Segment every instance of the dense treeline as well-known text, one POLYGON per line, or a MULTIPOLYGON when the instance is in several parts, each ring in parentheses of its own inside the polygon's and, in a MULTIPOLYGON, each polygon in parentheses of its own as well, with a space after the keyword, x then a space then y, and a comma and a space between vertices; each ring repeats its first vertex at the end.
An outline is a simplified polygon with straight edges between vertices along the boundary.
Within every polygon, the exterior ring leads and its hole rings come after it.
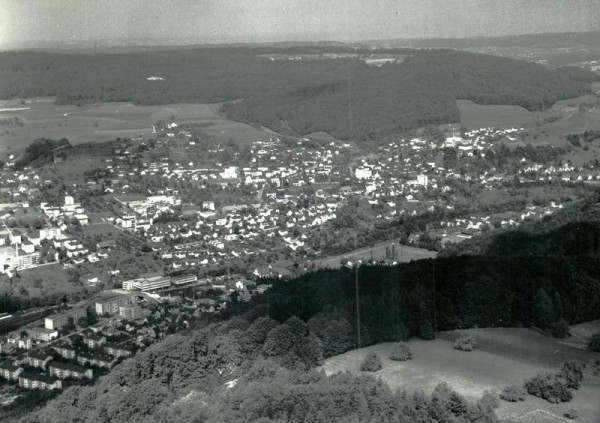
MULTIPOLYGON (((339 138, 363 140, 379 139, 386 135, 420 126, 459 121, 459 112, 454 100, 460 98, 486 104, 518 104, 530 110, 547 108, 558 100, 577 96, 590 91, 579 73, 549 70, 539 65, 502 58, 449 50, 416 50, 402 49, 377 51, 383 53, 409 55, 403 63, 372 67, 355 58, 331 60, 272 60, 258 56, 270 53, 294 53, 297 49, 215 49, 160 51, 131 54, 75 55, 22 52, 9 52, 0 54, 0 98, 43 96, 56 96, 58 104, 78 104, 103 101, 130 101, 140 104, 160 104, 180 102, 219 102, 241 99, 245 100, 226 105, 224 110, 233 119, 259 124, 284 133, 305 134, 316 131, 325 131, 339 138), (146 80, 152 76, 165 78, 161 80, 146 80)), ((314 54, 334 51, 373 54, 372 50, 353 50, 338 48, 308 49, 314 54)))
POLYGON ((39 164, 43 163, 47 158, 52 157, 55 152, 61 149, 70 147, 70 142, 66 139, 53 140, 44 138, 40 138, 35 140, 25 148, 25 152, 21 158, 15 162, 15 169, 22 169, 29 165, 38 163, 39 164))

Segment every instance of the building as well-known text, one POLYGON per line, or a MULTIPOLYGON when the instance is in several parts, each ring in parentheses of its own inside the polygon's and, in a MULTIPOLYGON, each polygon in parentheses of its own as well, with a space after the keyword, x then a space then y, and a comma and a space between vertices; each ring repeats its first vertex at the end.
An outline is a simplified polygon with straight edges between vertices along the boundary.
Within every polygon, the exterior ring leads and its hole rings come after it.
POLYGON ((171 286, 171 281, 170 277, 166 276, 151 276, 149 277, 145 277, 129 280, 123 282, 123 288, 127 290, 131 290, 152 291, 157 290, 171 286))
POLYGON ((85 336, 83 339, 84 343, 87 347, 91 349, 98 348, 105 344, 106 342, 106 337, 99 335, 92 334, 85 336))
POLYGON ((52 346, 53 349, 60 355, 64 358, 67 359, 74 359, 76 356, 76 352, 74 347, 73 347, 69 344, 65 342, 60 342, 53 345, 52 346))
POLYGON ((123 346, 123 345, 110 344, 106 344, 105 346, 105 350, 106 354, 119 358, 120 357, 129 357, 133 355, 133 351, 132 347, 123 346))
POLYGON ((197 275, 179 275, 181 276, 172 277, 171 280, 172 284, 177 285, 182 285, 184 284, 196 282, 198 279, 197 275))
POLYGON ((59 379, 64 379, 68 378, 81 379, 85 378, 92 379, 93 377, 93 370, 89 368, 82 367, 74 364, 68 363, 53 362, 49 366, 49 372, 50 376, 54 376, 59 379))
POLYGON ((79 318, 87 316, 87 310, 84 308, 74 308, 45 318, 45 328, 53 330, 61 330, 64 326, 68 324, 70 320, 75 324, 79 318))
POLYGON ((134 305, 123 306, 119 308, 119 315, 124 318, 130 320, 136 320, 144 317, 145 313, 143 308, 136 304, 134 305))
POLYGON ((62 383, 60 380, 54 379, 44 375, 33 374, 24 372, 18 377, 19 386, 26 389, 40 389, 47 390, 62 389, 62 383))
POLYGON ((18 380, 19 376, 23 371, 23 369, 10 363, 6 362, 1 364, 0 365, 0 376, 7 380, 14 380, 14 381, 18 380))
POLYGON ((27 360, 29 365, 36 368, 46 369, 49 362, 52 361, 53 357, 47 353, 39 352, 32 352, 27 355, 27 360))
POLYGON ((53 340, 58 338, 58 331, 54 329, 48 329, 44 327, 33 327, 35 328, 30 328, 26 330, 28 334, 28 336, 35 340, 46 342, 53 340))
POLYGON ((137 303, 138 299, 137 295, 127 294, 115 293, 106 295, 95 302, 95 310, 98 315, 113 314, 119 313, 120 307, 137 303))
POLYGON ((27 337, 28 338, 20 338, 18 341, 17 347, 20 349, 22 349, 29 350, 33 348, 33 341, 31 338, 27 337))
POLYGON ((109 356, 108 355, 96 352, 82 352, 77 356, 77 360, 80 365, 85 366, 87 362, 90 365, 103 368, 110 369, 113 367, 116 362, 117 358, 109 356))

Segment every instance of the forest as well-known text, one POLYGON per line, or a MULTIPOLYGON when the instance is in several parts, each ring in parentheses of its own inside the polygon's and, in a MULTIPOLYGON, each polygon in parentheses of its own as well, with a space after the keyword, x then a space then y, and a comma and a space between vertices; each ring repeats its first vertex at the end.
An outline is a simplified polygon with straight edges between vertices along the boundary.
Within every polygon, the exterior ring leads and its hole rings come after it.
MULTIPOLYGON (((55 96, 58 104, 81 104, 99 102, 131 102, 144 105, 189 102, 227 102, 222 109, 230 119, 264 126, 288 135, 303 135, 318 131, 325 131, 338 138, 362 141, 380 140, 391 134, 430 124, 456 122, 460 118, 455 99, 467 99, 484 104, 516 104, 531 110, 546 109, 558 100, 574 97, 589 92, 587 81, 594 76, 583 70, 550 70, 540 65, 492 56, 449 50, 403 49, 377 50, 381 54, 400 54, 409 56, 401 63, 373 67, 353 57, 333 60, 269 60, 264 54, 296 54, 298 49, 276 49, 209 48, 143 52, 131 54, 56 54, 32 52, 0 52, 0 99, 42 96, 55 96), (163 80, 147 80, 154 76, 163 80)), ((333 48, 307 48, 303 53, 347 52, 373 54, 373 50, 333 48)))

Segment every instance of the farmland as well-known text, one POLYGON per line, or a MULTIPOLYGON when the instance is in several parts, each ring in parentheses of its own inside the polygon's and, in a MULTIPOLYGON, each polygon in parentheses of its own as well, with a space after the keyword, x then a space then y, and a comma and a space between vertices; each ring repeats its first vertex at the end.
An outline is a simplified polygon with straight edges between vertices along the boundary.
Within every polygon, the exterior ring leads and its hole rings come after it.
MULTIPOLYGON (((441 338, 433 341, 412 340, 408 343, 413 353, 413 359, 405 362, 395 362, 388 359, 393 344, 387 343, 351 351, 327 360, 321 368, 328 374, 347 370, 353 373, 360 373, 359 366, 367 352, 375 351, 382 360, 383 369, 374 374, 396 388, 411 391, 419 388, 430 393, 440 381, 444 381, 469 399, 477 398, 486 390, 497 392, 509 385, 521 385, 526 379, 546 370, 556 370, 565 359, 575 359, 586 361, 599 358, 596 354, 561 344, 554 339, 547 338, 530 329, 491 328, 466 330, 459 333, 476 336, 479 348, 468 353, 453 349, 451 341, 458 336, 458 332, 441 333, 441 338)), ((501 402, 498 414, 500 418, 515 418, 537 410, 544 410, 561 417, 568 408, 573 407, 579 411, 579 422, 596 423, 600 417, 597 406, 597 399, 600 393, 600 380, 588 371, 581 388, 574 392, 574 398, 570 403, 552 404, 529 395, 525 402, 515 403, 501 402)))
POLYGON ((239 143, 252 142, 266 137, 265 133, 249 125, 229 120, 218 113, 221 104, 176 104, 157 106, 140 106, 129 103, 100 103, 81 106, 65 105, 55 105, 52 97, 17 100, 0 101, 0 119, 18 118, 20 124, 0 125, 0 152, 17 151, 23 148, 35 139, 43 137, 53 139, 67 138, 74 145, 112 140, 118 137, 135 137, 149 135, 153 132, 152 126, 159 120, 175 119, 181 123, 197 122, 207 124, 203 131, 221 142, 227 142, 231 139, 239 143))

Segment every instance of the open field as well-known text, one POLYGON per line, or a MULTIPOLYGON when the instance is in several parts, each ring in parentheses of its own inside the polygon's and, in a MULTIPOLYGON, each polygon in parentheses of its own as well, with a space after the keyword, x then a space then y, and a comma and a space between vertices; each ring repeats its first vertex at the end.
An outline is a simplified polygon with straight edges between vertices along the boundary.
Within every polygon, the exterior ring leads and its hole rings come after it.
POLYGON ((212 123, 203 130, 223 143, 231 139, 242 144, 266 138, 269 136, 250 125, 229 120, 217 112, 222 104, 178 104, 154 106, 140 106, 129 103, 100 103, 81 106, 64 105, 53 105, 53 98, 34 98, 21 100, 0 100, 0 119, 17 117, 23 125, 0 125, 0 153, 8 149, 18 151, 35 139, 43 137, 54 139, 66 138, 74 145, 89 142, 96 142, 109 140, 119 137, 134 137, 152 134, 152 126, 159 120, 169 120, 173 118, 180 123, 196 122, 201 123, 212 123))
POLYGON ((535 121, 535 115, 524 108, 520 106, 508 105, 483 105, 477 104, 469 100, 457 100, 457 105, 459 109, 461 118, 461 125, 469 129, 475 129, 483 127, 495 127, 501 129, 516 127, 522 127, 530 124, 535 121))
POLYGON ((435 257, 437 253, 433 251, 407 246, 400 246, 397 241, 390 240, 376 245, 372 247, 365 247, 343 254, 324 258, 313 261, 317 267, 325 267, 336 268, 341 266, 341 259, 345 258, 351 261, 358 261, 356 260, 369 261, 372 257, 374 261, 386 259, 386 247, 390 247, 394 243, 398 256, 395 261, 402 262, 409 262, 409 261, 435 257))
MULTIPOLYGON (((530 329, 493 328, 441 333, 439 339, 432 341, 412 340, 408 343, 413 353, 413 359, 405 362, 395 362, 387 359, 394 344, 386 343, 351 351, 327 360, 321 368, 328 374, 347 370, 353 373, 360 373, 360 363, 368 351, 375 351, 382 360, 383 369, 373 374, 397 389, 432 391, 438 383, 445 381, 457 391, 470 399, 478 398, 486 390, 496 392, 509 385, 522 385, 525 380, 541 372, 557 370, 562 362, 568 358, 586 361, 599 358, 597 354, 563 345, 554 339, 545 337, 530 329), (463 352, 454 349, 451 341, 461 333, 476 336, 479 348, 471 352, 463 352)), ((500 418, 515 418, 534 412, 518 420, 523 422, 536 421, 535 416, 544 413, 535 410, 543 410, 560 417, 568 409, 573 407, 579 411, 578 422, 593 423, 600 421, 600 408, 597 400, 600 396, 600 379, 587 372, 581 388, 573 392, 574 398, 570 403, 552 404, 529 395, 525 402, 515 403, 501 402, 497 413, 500 418)))

